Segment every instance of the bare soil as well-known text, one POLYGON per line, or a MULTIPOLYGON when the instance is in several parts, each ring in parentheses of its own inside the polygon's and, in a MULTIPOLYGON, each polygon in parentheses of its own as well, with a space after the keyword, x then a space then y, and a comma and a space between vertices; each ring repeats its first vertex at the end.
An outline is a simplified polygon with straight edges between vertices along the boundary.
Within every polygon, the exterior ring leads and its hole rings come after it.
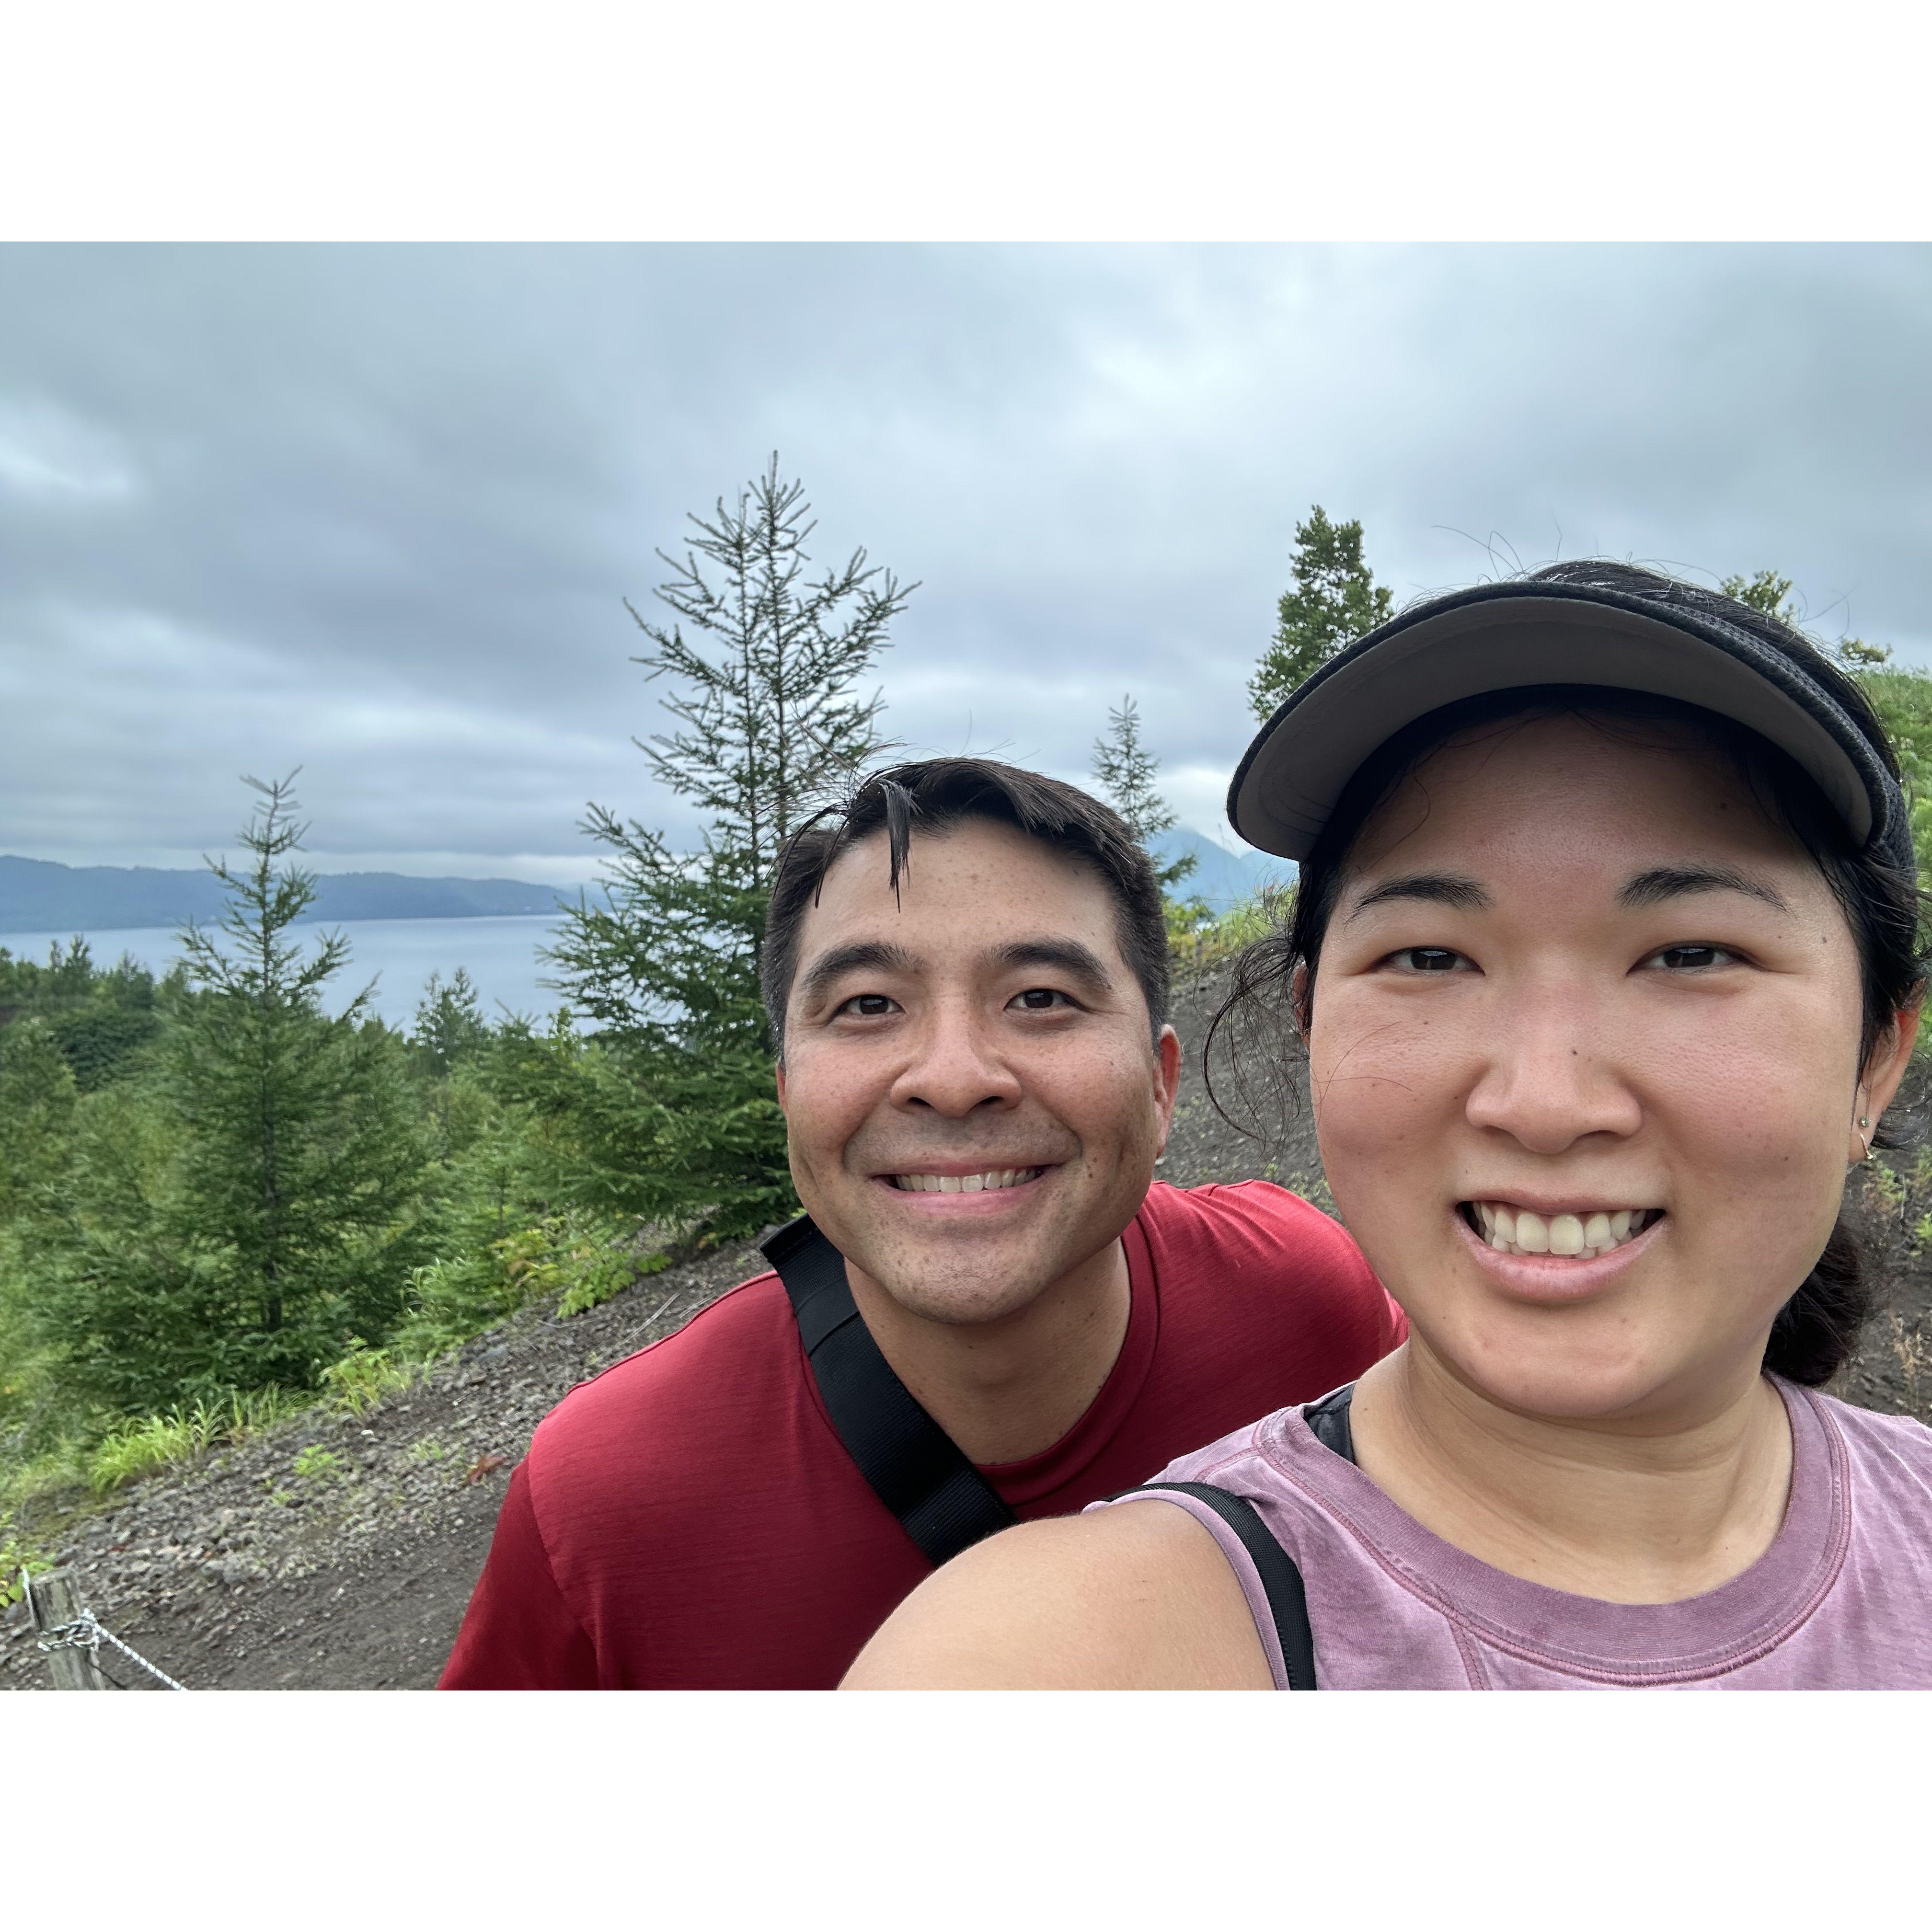
MULTIPOLYGON (((763 1262, 748 1244, 683 1262, 572 1320, 558 1320, 553 1305, 531 1306, 437 1365, 423 1382, 358 1418, 314 1409, 238 1448, 155 1477, 70 1522, 56 1553, 103 1624, 190 1688, 428 1688, 439 1674, 485 1555, 508 1475, 542 1416, 577 1383, 675 1329, 763 1262)), ((1211 974, 1181 989, 1175 1012, 1190 1061, 1161 1178, 1182 1186, 1264 1177, 1329 1204, 1305 1100, 1294 1094, 1258 1138, 1237 1132, 1208 1102, 1198 1054, 1222 986, 1211 974)), ((1930 1178, 1898 1194, 1862 1188, 1866 1227, 1891 1281, 1901 1326, 1880 1319, 1838 1392, 1874 1408, 1923 1413, 1932 1396, 1932 1367, 1916 1351, 1932 1300, 1932 1264, 1920 1259, 1911 1231, 1932 1207, 1930 1178)), ((0 1619, 0 1690, 45 1688, 48 1675, 21 1605, 0 1619)), ((104 1646, 103 1669, 128 1689, 160 1688, 120 1652, 104 1646)))

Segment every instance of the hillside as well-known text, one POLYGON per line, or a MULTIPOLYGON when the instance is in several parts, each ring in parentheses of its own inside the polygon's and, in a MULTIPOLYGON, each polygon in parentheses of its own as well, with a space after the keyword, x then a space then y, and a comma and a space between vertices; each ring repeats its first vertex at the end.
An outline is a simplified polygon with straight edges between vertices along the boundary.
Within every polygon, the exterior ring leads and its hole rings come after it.
MULTIPOLYGON (((75 868, 52 862, 0 854, 0 934, 64 933, 161 927, 218 919, 229 901, 219 881, 208 871, 109 867, 75 868)), ((574 890, 516 880, 452 878, 418 878, 382 872, 321 874, 316 899, 301 916, 305 922, 489 916, 550 914, 560 896, 574 898, 574 890)))

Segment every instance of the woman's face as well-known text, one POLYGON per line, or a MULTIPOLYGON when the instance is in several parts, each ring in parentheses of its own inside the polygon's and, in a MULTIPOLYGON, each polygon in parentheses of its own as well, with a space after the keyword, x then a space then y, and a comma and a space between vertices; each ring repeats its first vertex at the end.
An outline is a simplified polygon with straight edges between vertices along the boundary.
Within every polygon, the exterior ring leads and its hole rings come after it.
POLYGON ((1861 1084, 1859 967, 1850 930, 1823 875, 1708 748, 1673 729, 1557 718, 1510 720, 1432 754, 1366 824, 1349 858, 1318 962, 1310 1038, 1312 1089, 1323 1161, 1340 1210, 1427 1351, 1466 1385, 1517 1412, 1566 1418, 1662 1418, 1702 1408, 1755 1376, 1771 1321, 1820 1255, 1839 1207, 1845 1172, 1896 1083, 1896 1071, 1861 1084))

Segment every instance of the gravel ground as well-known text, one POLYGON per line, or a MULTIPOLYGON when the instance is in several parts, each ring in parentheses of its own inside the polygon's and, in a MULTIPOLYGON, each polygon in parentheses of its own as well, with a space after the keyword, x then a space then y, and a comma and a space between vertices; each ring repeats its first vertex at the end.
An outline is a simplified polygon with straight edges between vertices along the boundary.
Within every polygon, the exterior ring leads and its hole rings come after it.
MULTIPOLYGON (((541 1418, 577 1383, 676 1328, 763 1262, 748 1244, 683 1263, 566 1322, 548 1305, 530 1307, 438 1365, 424 1381, 359 1418, 311 1412, 202 1464, 153 1478, 74 1524, 57 1557, 102 1623, 190 1688, 427 1688, 439 1675, 487 1550, 506 1479, 541 1418)), ((1183 1186, 1258 1178, 1275 1179, 1329 1206, 1304 1095, 1258 1139, 1238 1133, 1208 1103, 1198 1054, 1221 986, 1211 976, 1182 990, 1174 1015, 1190 1058, 1162 1178, 1183 1186)), ((1932 1304, 1932 1271, 1912 1253, 1905 1232, 1932 1204, 1910 1196, 1873 1207, 1867 1217, 1908 1328, 1903 1348, 1882 1321, 1839 1392, 1875 1408, 1918 1411, 1932 1397, 1932 1364, 1916 1371, 1910 1341, 1932 1304)), ((48 1677, 21 1605, 0 1618, 0 1689, 45 1688, 48 1677)), ((103 1668, 128 1688, 159 1688, 127 1658, 104 1646, 103 1668)))

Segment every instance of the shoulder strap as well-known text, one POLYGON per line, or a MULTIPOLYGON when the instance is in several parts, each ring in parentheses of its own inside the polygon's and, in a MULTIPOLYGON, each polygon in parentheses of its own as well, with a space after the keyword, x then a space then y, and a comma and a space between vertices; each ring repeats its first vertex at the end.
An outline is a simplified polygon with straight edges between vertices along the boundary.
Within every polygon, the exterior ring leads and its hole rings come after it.
POLYGON ((1330 1450, 1352 1463, 1356 1460, 1353 1444, 1351 1411, 1354 1384, 1352 1382, 1302 1409, 1303 1419, 1316 1438, 1330 1450))
POLYGON ((843 1258, 806 1215, 772 1234, 761 1246, 787 1290, 815 1384, 840 1441, 874 1492, 935 1568, 967 1547, 1018 1520, 1002 1498, 907 1389, 883 1355, 853 1300, 843 1258))
POLYGON ((1222 1488, 1201 1484, 1180 1481, 1150 1483, 1125 1493, 1127 1497, 1163 1491, 1180 1491, 1209 1507, 1238 1535, 1254 1562, 1267 1598, 1280 1643, 1290 1690, 1312 1690, 1317 1688, 1312 1635, 1302 1576, 1292 1558, 1265 1526, 1251 1503, 1222 1488))

